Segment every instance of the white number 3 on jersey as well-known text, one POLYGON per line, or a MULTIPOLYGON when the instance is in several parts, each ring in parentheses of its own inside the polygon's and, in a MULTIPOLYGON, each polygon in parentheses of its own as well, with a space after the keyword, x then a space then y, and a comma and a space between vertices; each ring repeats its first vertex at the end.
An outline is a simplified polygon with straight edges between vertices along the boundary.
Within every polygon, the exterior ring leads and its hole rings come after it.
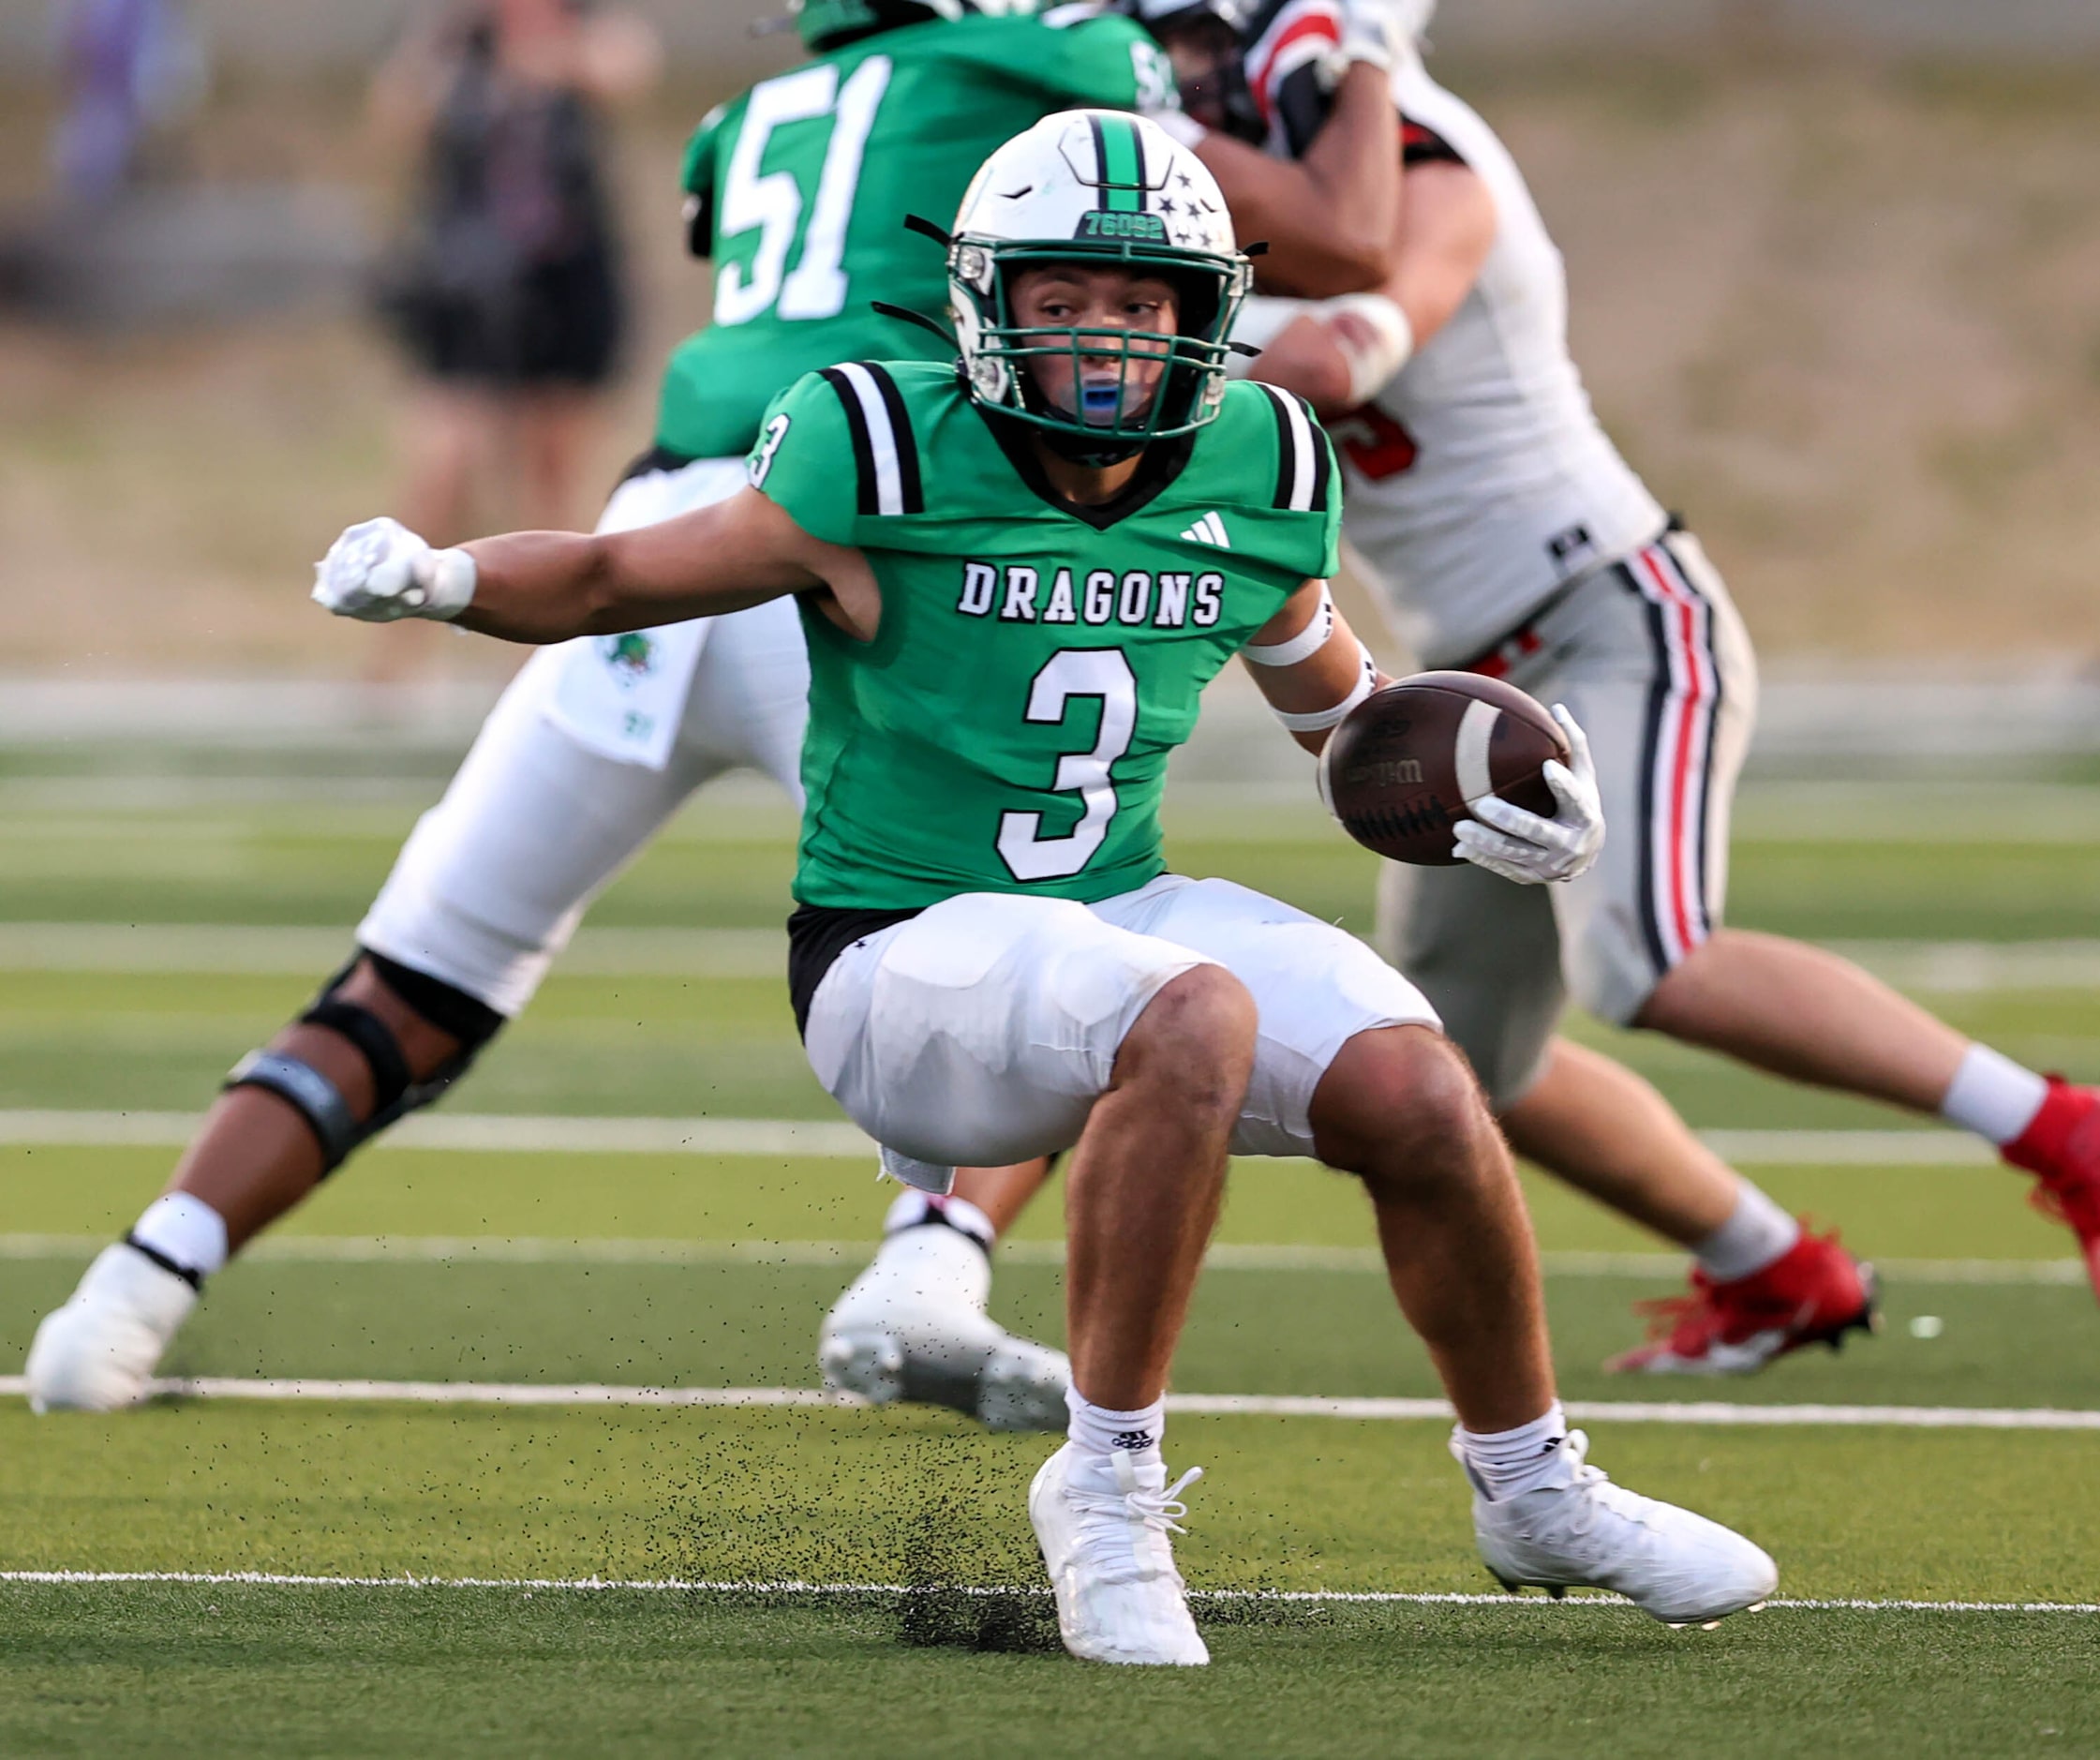
POLYGON ((1110 776, 1112 764, 1127 751, 1135 732, 1138 686, 1127 659, 1120 649, 1063 649, 1050 659, 1033 679, 1025 719, 1032 723, 1063 723, 1071 698, 1095 696, 1103 702, 1098 734, 1092 751, 1064 754, 1059 760, 1052 785, 1059 792, 1077 791, 1085 810, 1074 831, 1061 837, 1041 837, 1042 814, 1031 811, 1002 813, 996 849, 1015 879, 1029 882, 1076 875, 1102 846, 1119 803, 1110 776))
POLYGON ((747 463, 747 475, 750 485, 754 488, 761 487, 769 472, 776 454, 791 425, 793 419, 783 411, 776 414, 767 422, 758 443, 747 463))

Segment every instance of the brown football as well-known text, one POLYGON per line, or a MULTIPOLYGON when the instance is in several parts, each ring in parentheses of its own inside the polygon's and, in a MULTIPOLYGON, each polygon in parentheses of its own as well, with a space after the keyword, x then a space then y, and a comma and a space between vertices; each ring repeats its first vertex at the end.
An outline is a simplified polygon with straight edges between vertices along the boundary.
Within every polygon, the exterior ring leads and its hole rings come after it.
POLYGON ((1541 772, 1547 759, 1570 760, 1568 742, 1543 706, 1508 682, 1467 672, 1436 670, 1401 679, 1374 692, 1339 724, 1321 753, 1320 789, 1333 815, 1358 843, 1391 859, 1423 865, 1449 865, 1456 861, 1453 829, 1471 813, 1467 803, 1491 792, 1526 809, 1550 817, 1557 805, 1541 772))

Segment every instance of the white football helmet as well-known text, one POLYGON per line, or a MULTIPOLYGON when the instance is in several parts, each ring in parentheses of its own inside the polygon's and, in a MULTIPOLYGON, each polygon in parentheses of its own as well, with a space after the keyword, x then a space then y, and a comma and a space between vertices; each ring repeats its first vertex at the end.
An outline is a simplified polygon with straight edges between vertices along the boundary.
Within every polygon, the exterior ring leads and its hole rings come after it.
POLYGON ((1054 113, 1003 145, 980 169, 963 199, 949 248, 950 295, 965 384, 978 404, 1044 431, 1069 455, 1089 463, 1127 456, 1153 440, 1186 434, 1214 419, 1225 394, 1230 324, 1251 284, 1251 262, 1237 247, 1225 198, 1204 164, 1150 120, 1119 111, 1083 110, 1054 113), (1075 261, 1097 267, 1124 265, 1169 280, 1178 291, 1175 333, 1018 325, 1010 303, 1010 278, 1021 268, 1075 261), (1100 380, 1099 361, 1120 360, 1119 380, 1097 403, 1091 383, 1081 411, 1050 404, 1028 364, 1053 355, 1071 360, 1074 382, 1100 380), (1168 363, 1154 392, 1141 395, 1128 390, 1131 364, 1155 365, 1168 363), (1081 359, 1095 364, 1092 375, 1080 374, 1081 359))

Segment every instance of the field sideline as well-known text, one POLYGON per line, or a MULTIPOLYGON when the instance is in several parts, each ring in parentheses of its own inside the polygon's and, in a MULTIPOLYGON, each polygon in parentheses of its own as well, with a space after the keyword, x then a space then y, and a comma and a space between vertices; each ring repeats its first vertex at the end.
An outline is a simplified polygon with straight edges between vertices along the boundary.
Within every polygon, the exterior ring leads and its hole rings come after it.
MULTIPOLYGON (((868 1248, 883 1202, 857 1139, 807 1078, 774 971, 786 852, 774 820, 709 828, 698 814, 608 894, 577 952, 457 1096, 361 1161, 218 1280, 169 1360, 169 1396, 132 1415, 37 1420, 0 1378, 0 1753, 1096 1753, 1108 1727, 1119 1753, 1962 1754, 2100 1748, 2089 1676, 2100 1532, 2072 1488, 2100 1469, 2100 1305, 2012 1177, 1930 1125, 1769 1082, 1681 1049, 1582 1028, 1634 1063, 1786 1202, 1812 1210, 1883 1266, 1884 1329, 1742 1383, 1624 1382, 1597 1366, 1639 1333, 1630 1304, 1674 1288, 1681 1260, 1552 1183, 1528 1175, 1566 1391, 1608 1471, 1744 1527, 1782 1561, 1780 1599, 1713 1632, 1672 1633, 1610 1602, 1496 1596, 1472 1554, 1428 1361, 1393 1315, 1351 1186, 1303 1163, 1242 1162, 1177 1371, 1171 1458, 1206 1469, 1180 1549, 1218 1660, 1195 1678, 1084 1670, 1055 1654, 1020 1502, 1042 1439, 985 1436, 949 1414, 841 1406, 822 1393, 812 1356, 817 1320, 868 1248)), ((299 803, 252 799, 201 813, 22 803, 0 851, 0 1376, 12 1377, 36 1320, 153 1191, 221 1070, 300 1002, 383 869, 411 804, 367 806, 334 824, 299 803)), ((1736 919, 1853 944, 1962 1024, 2030 1060, 2100 1075, 2100 1002, 2083 977, 2100 912, 2100 818, 2072 789, 2071 837, 1964 810, 1965 842, 1924 864, 1915 844, 1765 810, 1736 852, 1736 919)), ((1369 868, 1312 817, 1234 828, 1205 813, 1174 854, 1366 929, 1369 868)), ((1058 1218, 1047 1202, 1004 1245, 994 1307, 1009 1324, 1060 1336, 1058 1218)))

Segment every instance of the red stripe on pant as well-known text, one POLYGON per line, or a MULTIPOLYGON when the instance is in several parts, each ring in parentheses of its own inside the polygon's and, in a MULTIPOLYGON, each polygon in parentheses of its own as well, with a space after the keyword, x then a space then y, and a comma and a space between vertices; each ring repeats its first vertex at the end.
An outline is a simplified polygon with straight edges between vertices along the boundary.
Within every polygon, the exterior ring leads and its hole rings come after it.
MULTIPOLYGON (((1690 798, 1694 783, 1694 743, 1704 748, 1701 714, 1716 696, 1711 660, 1702 637, 1706 607, 1684 580, 1665 547, 1657 544, 1636 554, 1630 562, 1663 608, 1665 630, 1682 681, 1665 807, 1669 919, 1682 956, 1706 939, 1705 902, 1698 883, 1698 851, 1692 846, 1690 798)), ((1697 831, 1703 836, 1704 800, 1697 831)), ((1704 766, 1701 762, 1698 785, 1703 789, 1704 766)))

